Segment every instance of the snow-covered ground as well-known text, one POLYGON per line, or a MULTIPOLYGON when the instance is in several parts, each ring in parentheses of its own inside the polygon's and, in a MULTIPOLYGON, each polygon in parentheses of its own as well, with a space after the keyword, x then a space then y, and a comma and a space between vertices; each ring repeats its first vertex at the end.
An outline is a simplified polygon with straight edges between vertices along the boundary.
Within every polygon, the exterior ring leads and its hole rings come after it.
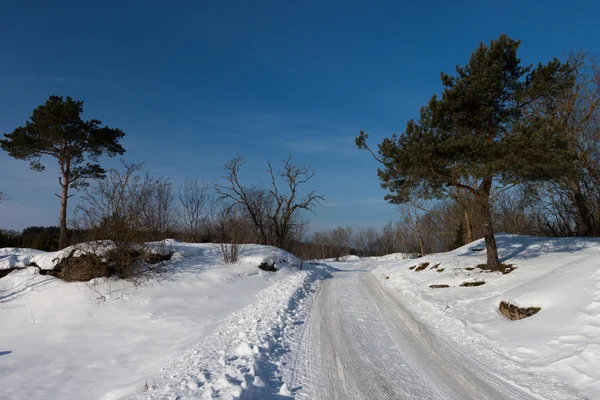
MULTIPOLYGON (((126 282, 114 279, 99 280, 93 291, 84 283, 68 283, 47 275, 39 275, 36 268, 15 271, 0 280, 0 399, 116 399, 142 388, 146 381, 160 380, 159 370, 171 360, 183 354, 191 347, 209 336, 224 320, 228 324, 230 314, 258 301, 280 305, 287 304, 293 294, 308 284, 310 273, 297 271, 298 260, 289 254, 270 247, 249 245, 243 247, 241 261, 233 265, 222 265, 215 245, 189 244, 170 242, 169 247, 176 253, 168 265, 169 273, 138 288, 126 282), (272 273, 259 270, 256 266, 266 259, 279 261, 280 272, 272 273)), ((62 253, 48 253, 24 249, 0 249, 0 268, 23 266, 32 262, 50 269, 62 253)), ((236 340, 240 340, 239 352, 243 352, 242 340, 236 331, 236 340)), ((249 344, 261 346, 258 341, 249 344)))
MULTIPOLYGON (((342 262, 329 261, 268 273, 256 268, 264 259, 280 261, 279 266, 298 264, 298 260, 285 252, 264 246, 245 246, 240 264, 223 266, 213 245, 169 244, 176 253, 168 265, 173 272, 137 289, 120 280, 102 280, 93 293, 85 283, 66 283, 47 275, 38 275, 35 268, 14 272, 0 280, 0 398, 121 399, 205 398, 232 399, 340 398, 489 399, 600 399, 600 239, 555 239, 497 235, 501 260, 517 268, 508 274, 486 272, 474 267, 485 262, 482 240, 453 251, 410 260, 401 254, 375 258, 348 257, 342 262), (518 321, 509 321, 497 311, 501 300, 525 307, 541 307, 537 315, 518 321), (486 282, 480 286, 460 286, 466 282, 486 282)), ((0 269, 32 263, 52 266, 58 255, 19 249, 0 249, 0 269)))
POLYGON ((372 273, 419 320, 429 326, 436 335, 462 346, 465 351, 494 368, 507 379, 547 398, 558 398, 555 390, 590 399, 600 399, 600 240, 575 238, 551 239, 498 234, 497 239, 501 260, 518 268, 508 274, 486 272, 474 267, 485 262, 485 251, 476 251, 485 247, 480 240, 451 252, 431 255, 414 260, 390 261, 390 257, 371 259, 370 263, 377 267, 372 273), (500 301, 507 301, 522 307, 540 307, 541 311, 531 317, 517 321, 508 321, 497 311, 500 301), (475 287, 461 287, 462 282, 485 281, 483 285, 475 287), (429 285, 450 285, 446 288, 431 289, 429 285), (430 263, 424 270, 416 271, 424 263, 430 263))

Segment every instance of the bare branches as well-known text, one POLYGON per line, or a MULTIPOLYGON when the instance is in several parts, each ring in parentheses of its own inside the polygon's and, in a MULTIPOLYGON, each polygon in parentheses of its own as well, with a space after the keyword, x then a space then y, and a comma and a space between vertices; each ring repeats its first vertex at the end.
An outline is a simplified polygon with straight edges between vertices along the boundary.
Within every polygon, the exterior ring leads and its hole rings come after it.
POLYGON ((4 201, 9 200, 9 198, 7 194, 3 192, 0 192, 0 203, 2 203, 4 201))
POLYGON ((282 160, 283 165, 279 171, 275 171, 271 163, 267 162, 267 170, 270 180, 270 185, 268 189, 256 186, 246 186, 241 183, 239 173, 244 163, 243 159, 239 156, 225 164, 225 172, 221 183, 214 183, 213 187, 220 200, 227 203, 230 211, 237 209, 251 221, 259 239, 264 244, 268 244, 283 248, 287 245, 294 232, 303 229, 305 222, 302 217, 303 211, 314 212, 315 208, 325 200, 323 196, 314 191, 302 194, 303 186, 313 178, 315 174, 313 169, 309 166, 294 164, 291 154, 287 159, 282 160))
POLYGON ((208 218, 206 215, 207 209, 211 201, 211 196, 209 192, 210 188, 204 183, 199 181, 196 175, 194 178, 187 178, 184 183, 183 187, 179 190, 178 197, 180 205, 179 216, 182 223, 190 240, 194 242, 198 242, 202 232, 208 222, 208 218))

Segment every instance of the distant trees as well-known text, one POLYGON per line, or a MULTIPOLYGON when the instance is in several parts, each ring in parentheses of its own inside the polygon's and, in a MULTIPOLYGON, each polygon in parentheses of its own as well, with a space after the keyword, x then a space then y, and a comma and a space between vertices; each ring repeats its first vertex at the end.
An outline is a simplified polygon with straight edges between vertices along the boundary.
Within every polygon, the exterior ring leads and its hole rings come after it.
POLYGON ((193 178, 186 178, 182 188, 181 187, 178 194, 179 206, 179 218, 188 240, 195 242, 200 241, 207 228, 210 224, 208 214, 215 210, 211 210, 213 202, 211 188, 207 185, 199 181, 197 176, 193 178))
POLYGON ((583 52, 575 52, 570 54, 568 62, 574 71, 574 81, 567 91, 560 94, 551 108, 544 104, 532 103, 528 111, 533 114, 545 113, 554 118, 568 144, 568 148, 576 154, 575 161, 571 166, 571 173, 561 179, 533 188, 539 196, 539 200, 545 204, 549 211, 555 218, 546 222, 548 226, 557 233, 584 236, 600 236, 600 145, 600 67, 595 58, 583 52))
POLYGON ((44 104, 34 109, 29 121, 23 126, 17 128, 11 133, 4 134, 5 139, 0 140, 0 147, 16 159, 30 161, 32 170, 41 171, 45 168, 41 161, 42 157, 49 156, 57 160, 60 168, 59 184, 62 190, 61 195, 56 194, 61 200, 59 223, 60 227, 59 247, 65 247, 67 238, 67 202, 70 197, 68 189, 76 189, 85 186, 87 178, 100 179, 104 177, 105 171, 98 162, 100 156, 106 155, 111 157, 126 152, 118 141, 125 135, 121 130, 101 126, 101 121, 96 119, 82 120, 83 102, 74 100, 69 97, 51 96, 44 104))
MULTIPOLYGON (((494 236, 491 203, 494 188, 497 184, 512 185, 525 182, 555 179, 568 176, 572 171, 574 153, 552 113, 559 105, 558 99, 572 87, 574 79, 573 67, 568 63, 564 64, 555 59, 545 65, 523 66, 516 53, 521 43, 502 35, 488 45, 482 43, 472 55, 467 65, 456 68, 456 77, 441 73, 444 90, 441 97, 433 96, 428 105, 422 108, 419 120, 409 121, 403 134, 385 139, 379 146, 378 155, 373 154, 384 166, 379 171, 382 187, 389 190, 386 200, 400 205, 412 198, 447 198, 450 188, 467 192, 472 198, 483 229, 487 253, 487 267, 491 270, 501 269, 494 236)), ((362 131, 355 141, 359 148, 368 149, 366 142, 368 135, 362 131)))
POLYGON ((213 187, 220 201, 225 202, 230 210, 236 209, 251 222, 260 243, 287 249, 291 246, 291 239, 297 236, 296 232, 303 231, 306 224, 303 212, 314 212, 315 208, 324 201, 324 197, 315 191, 303 192, 304 187, 314 176, 314 172, 310 166, 294 164, 291 155, 282 161, 283 165, 279 171, 275 171, 271 163, 267 162, 270 181, 270 186, 266 188, 254 185, 247 186, 241 183, 240 176, 240 171, 244 163, 243 159, 239 156, 225 164, 225 174, 220 182, 215 182, 213 187))

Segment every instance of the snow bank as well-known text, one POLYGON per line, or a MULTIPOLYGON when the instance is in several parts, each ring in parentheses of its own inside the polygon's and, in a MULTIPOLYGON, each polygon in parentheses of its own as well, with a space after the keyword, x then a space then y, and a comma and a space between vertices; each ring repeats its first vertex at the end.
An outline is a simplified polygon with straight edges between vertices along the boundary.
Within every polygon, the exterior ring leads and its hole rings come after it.
POLYGON ((283 355, 289 348, 289 332, 308 313, 307 296, 315 290, 316 282, 324 276, 324 272, 314 270, 299 272, 258 293, 257 302, 233 314, 206 339, 192 348, 162 371, 162 377, 151 385, 144 384, 140 392, 130 398, 135 399, 194 398, 228 399, 245 398, 261 398, 276 394, 287 395, 291 394, 286 384, 281 381, 280 369, 283 355))
POLYGON ((243 249, 240 254, 240 262, 251 263, 258 265, 265 263, 269 265, 275 265, 278 270, 285 268, 300 268, 302 264, 302 260, 283 250, 269 246, 264 246, 264 251, 259 254, 253 254, 250 252, 243 249))
MULTIPOLYGON (((168 241, 168 249, 176 253, 167 264, 167 272, 137 289, 127 282, 115 279, 99 279, 87 283, 81 282, 68 283, 48 275, 40 275, 37 268, 18 269, 0 280, 0 398, 15 399, 45 398, 111 400, 128 395, 156 376, 160 367, 209 335, 228 315, 255 302, 257 294, 267 287, 291 279, 294 283, 308 272, 303 272, 296 277, 296 269, 288 267, 275 274, 259 270, 255 261, 273 256, 273 248, 246 244, 242 249, 244 260, 232 265, 222 265, 217 246, 210 244, 190 244, 168 241)), ((25 266, 32 261, 49 269, 69 251, 48 253, 24 249, 0 249, 0 259, 11 257, 13 265, 25 266)), ((296 260, 281 251, 281 257, 290 261, 290 267, 296 260)), ((259 341, 251 343, 261 346, 259 341)))
POLYGON ((478 241, 451 252, 431 255, 414 260, 396 261, 380 258, 374 261, 379 267, 373 271, 391 291, 421 319, 426 322, 441 335, 464 345, 476 354, 534 392, 551 393, 551 388, 542 388, 532 372, 567 385, 576 398, 578 393, 589 398, 600 398, 600 268, 600 239, 567 238, 553 239, 498 234, 497 239, 501 261, 518 268, 508 274, 485 272, 474 267, 485 262, 485 251, 476 251, 483 248, 483 241, 478 241), (507 301, 522 307, 541 307, 541 311, 531 317, 517 321, 508 321, 497 311, 500 301, 507 301), (463 282, 484 281, 485 285, 474 287, 460 287, 463 282), (429 285, 450 285, 446 288, 431 289, 429 285), (424 263, 429 263, 425 269, 415 270, 424 263))
POLYGON ((0 249, 0 269, 19 268, 23 268, 32 265, 36 266, 43 270, 49 270, 53 269, 62 261, 66 258, 73 257, 79 257, 88 253, 93 253, 102 257, 115 246, 112 241, 102 241, 97 242, 84 243, 68 247, 62 250, 54 252, 46 252, 32 249, 12 248, 4 248, 0 249))

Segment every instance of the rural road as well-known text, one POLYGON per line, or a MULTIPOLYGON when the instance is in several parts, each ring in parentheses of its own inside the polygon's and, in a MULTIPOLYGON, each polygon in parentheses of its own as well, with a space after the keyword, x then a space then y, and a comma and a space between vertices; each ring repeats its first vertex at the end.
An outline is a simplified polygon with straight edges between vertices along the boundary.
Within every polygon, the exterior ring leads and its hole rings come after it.
POLYGON ((332 277, 324 281, 316 294, 313 310, 300 335, 291 387, 296 388, 294 397, 318 400, 337 399, 442 399, 446 400, 489 399, 533 399, 537 397, 503 379, 484 366, 435 337, 404 308, 383 289, 369 269, 373 268, 372 263, 350 263, 348 269, 340 269, 333 272, 332 277))

